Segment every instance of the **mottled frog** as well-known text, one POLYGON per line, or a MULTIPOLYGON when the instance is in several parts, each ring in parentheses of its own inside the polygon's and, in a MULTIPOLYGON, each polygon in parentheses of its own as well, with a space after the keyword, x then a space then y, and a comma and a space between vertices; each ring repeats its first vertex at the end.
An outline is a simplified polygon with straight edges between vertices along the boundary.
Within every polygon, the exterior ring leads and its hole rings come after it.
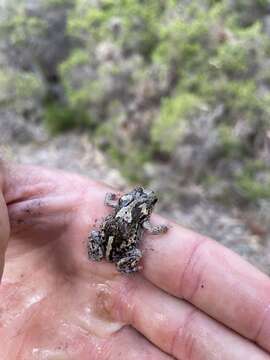
POLYGON ((136 188, 117 199, 116 193, 108 193, 105 198, 105 204, 113 208, 113 212, 105 218, 98 230, 92 230, 89 235, 88 240, 88 255, 91 260, 99 261, 105 258, 109 261, 115 263, 118 271, 124 273, 131 273, 140 270, 139 262, 142 256, 142 252, 139 248, 139 246, 144 230, 156 235, 164 233, 169 229, 164 225, 153 226, 150 222, 150 216, 157 201, 157 196, 153 191, 144 189, 143 187, 136 187, 136 188))

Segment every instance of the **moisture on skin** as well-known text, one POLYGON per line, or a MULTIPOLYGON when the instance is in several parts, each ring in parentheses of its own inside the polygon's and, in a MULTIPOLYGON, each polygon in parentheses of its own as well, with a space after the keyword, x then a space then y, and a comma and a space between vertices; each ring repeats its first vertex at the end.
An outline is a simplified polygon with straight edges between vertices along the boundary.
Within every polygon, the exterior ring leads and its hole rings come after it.
POLYGON ((122 273, 128 273, 137 272, 141 268, 139 264, 142 257, 142 253, 139 247, 144 230, 148 231, 150 234, 157 235, 164 233, 169 229, 164 225, 153 226, 150 222, 150 216, 158 199, 156 195, 153 191, 145 189, 141 187, 136 188, 117 199, 116 194, 110 193, 106 194, 105 205, 112 207, 114 211, 104 219, 99 229, 91 231, 88 238, 88 255, 90 260, 101 261, 104 257, 107 261, 115 263, 118 271, 122 273))

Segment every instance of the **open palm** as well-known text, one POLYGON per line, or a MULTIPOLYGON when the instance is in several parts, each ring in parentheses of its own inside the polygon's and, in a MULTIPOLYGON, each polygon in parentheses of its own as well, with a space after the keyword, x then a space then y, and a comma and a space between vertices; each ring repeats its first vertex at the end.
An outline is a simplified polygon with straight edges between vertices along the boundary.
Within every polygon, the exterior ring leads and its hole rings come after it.
POLYGON ((237 256, 210 240, 171 223, 169 233, 156 238, 149 235, 144 242, 143 272, 127 276, 118 273, 113 264, 90 262, 87 257, 87 235, 91 228, 108 213, 104 203, 104 196, 109 189, 103 185, 75 175, 37 168, 12 166, 2 172, 3 201, 0 213, 1 219, 0 224, 3 247, 8 236, 7 224, 9 219, 11 234, 6 254, 5 268, 0 289, 0 339, 1 359, 15 360, 34 359, 46 360, 123 359, 179 359, 183 360, 220 359, 270 359, 270 283, 269 279, 237 256), (6 205, 8 210, 8 219, 6 213, 6 205))

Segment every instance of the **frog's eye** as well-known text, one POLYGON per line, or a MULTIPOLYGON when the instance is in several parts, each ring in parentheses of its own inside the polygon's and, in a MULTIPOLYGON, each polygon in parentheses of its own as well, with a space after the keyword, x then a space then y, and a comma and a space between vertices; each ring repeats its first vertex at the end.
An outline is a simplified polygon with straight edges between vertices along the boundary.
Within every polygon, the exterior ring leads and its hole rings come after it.
POLYGON ((142 194, 144 191, 143 187, 139 186, 138 186, 134 188, 133 192, 136 193, 142 194))

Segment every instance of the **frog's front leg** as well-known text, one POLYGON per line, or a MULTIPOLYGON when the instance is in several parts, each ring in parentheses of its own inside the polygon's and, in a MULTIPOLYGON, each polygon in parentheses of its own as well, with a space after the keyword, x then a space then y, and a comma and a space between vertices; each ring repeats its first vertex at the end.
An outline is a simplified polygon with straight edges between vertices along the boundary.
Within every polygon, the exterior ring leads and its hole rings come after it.
POLYGON ((104 241, 103 236, 101 231, 94 230, 89 234, 88 239, 88 258, 96 261, 101 261, 104 256, 104 241))
POLYGON ((104 202, 106 206, 107 206, 115 208, 117 207, 118 203, 117 195, 114 193, 106 193, 104 202))
POLYGON ((165 225, 152 225, 149 220, 146 220, 143 224, 143 228, 148 231, 151 235, 158 235, 166 233, 168 231, 168 227, 165 225))
POLYGON ((135 248, 127 252, 126 256, 120 259, 116 264, 117 270, 122 273, 130 273, 139 271, 141 268, 141 266, 139 264, 140 260, 142 257, 142 252, 138 249, 135 248))

